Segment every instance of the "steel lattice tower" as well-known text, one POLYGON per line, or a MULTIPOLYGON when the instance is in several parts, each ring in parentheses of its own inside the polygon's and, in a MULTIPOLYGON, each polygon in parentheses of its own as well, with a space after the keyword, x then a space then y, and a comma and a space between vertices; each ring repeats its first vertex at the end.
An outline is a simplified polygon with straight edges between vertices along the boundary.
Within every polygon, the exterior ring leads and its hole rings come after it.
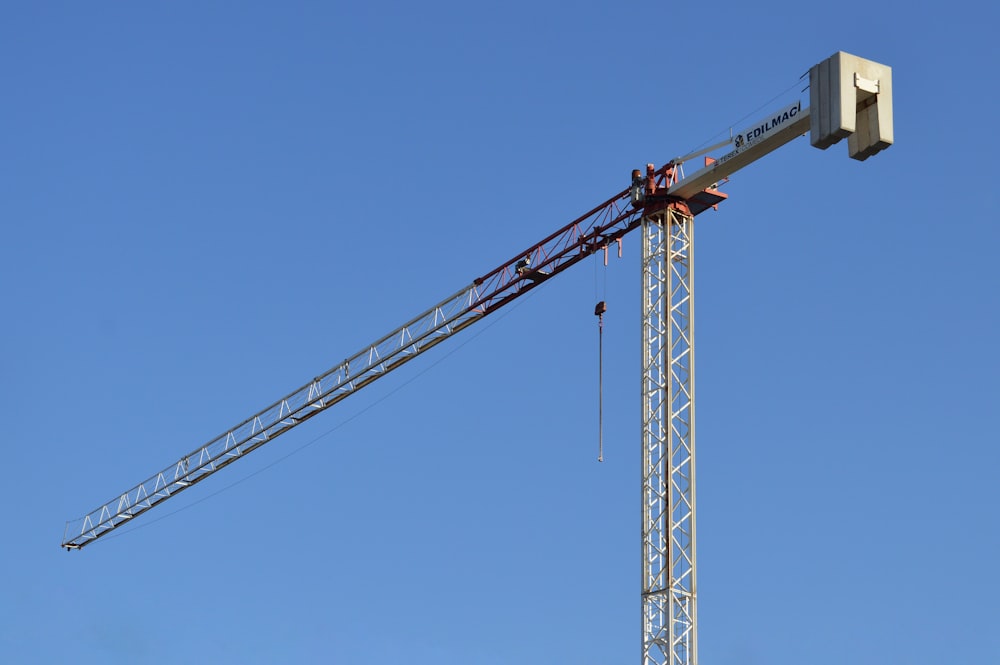
POLYGON ((643 428, 642 499, 643 503, 642 550, 642 664, 697 665, 695 530, 694 384, 693 215, 670 207, 648 215, 642 219, 643 325, 643 371, 642 382, 643 428))

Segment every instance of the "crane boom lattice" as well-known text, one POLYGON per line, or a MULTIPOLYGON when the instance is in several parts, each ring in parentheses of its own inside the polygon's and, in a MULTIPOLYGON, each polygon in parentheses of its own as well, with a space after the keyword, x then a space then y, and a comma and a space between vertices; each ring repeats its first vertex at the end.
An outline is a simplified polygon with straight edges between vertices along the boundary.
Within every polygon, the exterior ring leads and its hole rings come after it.
POLYGON ((553 276, 618 239, 638 226, 642 211, 629 206, 629 190, 624 190, 416 317, 295 390, 162 469, 145 480, 67 525, 61 546, 78 550, 204 479, 330 407, 527 292, 553 276))

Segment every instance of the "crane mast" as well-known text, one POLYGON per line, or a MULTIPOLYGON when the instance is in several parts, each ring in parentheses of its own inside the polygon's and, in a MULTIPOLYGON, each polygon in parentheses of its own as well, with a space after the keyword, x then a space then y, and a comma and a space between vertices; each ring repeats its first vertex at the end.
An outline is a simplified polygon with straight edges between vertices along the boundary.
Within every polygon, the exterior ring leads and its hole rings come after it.
POLYGON ((642 396, 642 475, 642 598, 644 663, 697 663, 695 536, 695 517, 693 277, 694 217, 680 204, 644 216, 642 224, 643 333, 642 396))
POLYGON ((649 163, 645 177, 636 169, 627 188, 396 329, 131 488, 66 525, 61 546, 70 551, 83 548, 330 407, 538 286, 548 279, 641 227, 642 239, 642 517, 641 660, 642 664, 697 665, 697 622, 695 468, 694 218, 727 198, 717 186, 731 174, 799 136, 809 133, 813 146, 823 149, 847 137, 849 156, 862 161, 892 145, 891 68, 841 51, 809 69, 810 108, 803 108, 801 100, 776 111, 721 145, 671 161, 658 169, 649 163), (731 143, 731 149, 687 178, 682 172, 684 161, 731 143))

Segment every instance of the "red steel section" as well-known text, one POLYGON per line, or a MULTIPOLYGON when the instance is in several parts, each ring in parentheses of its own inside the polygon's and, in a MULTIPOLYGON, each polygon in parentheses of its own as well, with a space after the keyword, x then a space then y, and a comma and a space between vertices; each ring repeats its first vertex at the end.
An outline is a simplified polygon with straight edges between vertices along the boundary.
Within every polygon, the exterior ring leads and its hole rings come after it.
POLYGON ((642 204, 631 203, 631 189, 624 190, 474 281, 479 297, 472 305, 473 309, 485 315, 594 253, 606 249, 613 242, 621 243, 621 238, 639 225, 642 217, 667 207, 680 208, 692 215, 697 215, 725 200, 728 196, 714 188, 706 189, 685 200, 666 194, 668 188, 678 180, 679 168, 671 162, 658 169, 651 164, 647 166, 647 176, 643 181, 645 189, 642 204))
POLYGON ((492 271, 474 280, 479 296, 473 307, 484 314, 489 313, 548 279, 621 238, 639 225, 643 212, 642 208, 631 207, 629 199, 630 190, 626 189, 515 256, 492 271), (528 266, 524 266, 524 259, 528 259, 528 266))

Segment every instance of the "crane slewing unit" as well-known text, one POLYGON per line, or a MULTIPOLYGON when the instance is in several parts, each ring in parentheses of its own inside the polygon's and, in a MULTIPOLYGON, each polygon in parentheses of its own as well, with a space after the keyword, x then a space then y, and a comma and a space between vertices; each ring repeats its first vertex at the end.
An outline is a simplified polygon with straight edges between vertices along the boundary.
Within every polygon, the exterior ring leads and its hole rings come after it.
POLYGON ((642 664, 697 665, 697 626, 695 456, 694 218, 728 198, 717 188, 730 175, 799 136, 809 133, 812 145, 823 150, 847 137, 849 157, 863 161, 893 143, 891 84, 891 67, 840 52, 809 69, 809 108, 799 101, 777 110, 718 146, 633 173, 630 186, 386 335, 122 493, 66 525, 61 546, 69 550, 83 548, 316 415, 521 296, 590 255, 607 248, 635 229, 641 229, 642 243, 642 633, 641 660, 642 664), (686 177, 682 167, 687 160, 725 146, 729 151, 716 158, 705 157, 705 167, 686 177))

